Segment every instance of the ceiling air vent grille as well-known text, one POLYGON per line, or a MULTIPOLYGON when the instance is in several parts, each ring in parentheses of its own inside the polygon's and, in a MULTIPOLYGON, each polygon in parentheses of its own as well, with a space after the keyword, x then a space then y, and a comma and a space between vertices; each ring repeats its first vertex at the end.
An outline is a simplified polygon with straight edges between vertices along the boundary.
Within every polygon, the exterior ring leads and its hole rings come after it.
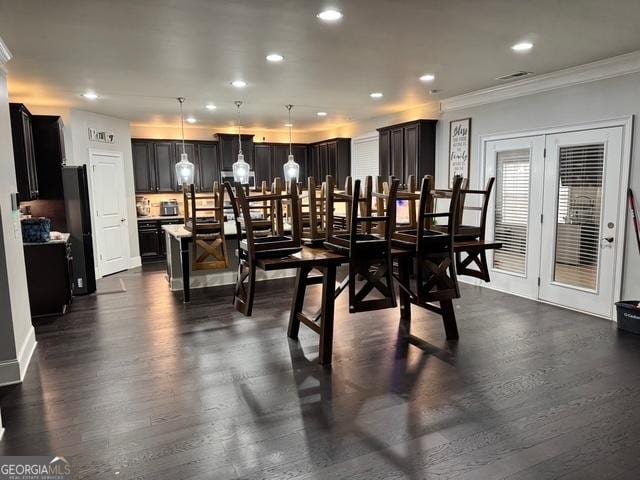
POLYGON ((513 80, 529 76, 533 74, 533 72, 525 71, 518 71, 512 73, 497 77, 496 76, 496 80, 505 81, 513 80))

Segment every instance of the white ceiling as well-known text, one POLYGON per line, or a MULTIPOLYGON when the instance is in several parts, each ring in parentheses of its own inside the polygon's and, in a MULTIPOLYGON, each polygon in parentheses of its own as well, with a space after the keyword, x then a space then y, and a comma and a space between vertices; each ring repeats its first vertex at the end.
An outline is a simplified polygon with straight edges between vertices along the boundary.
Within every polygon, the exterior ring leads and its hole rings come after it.
POLYGON ((226 127, 235 120, 233 100, 243 99, 243 126, 281 129, 286 121, 285 103, 293 103, 295 130, 324 130, 355 120, 360 120, 405 110, 435 100, 427 91, 431 88, 441 89, 439 99, 499 84, 494 78, 520 69, 541 74, 640 49, 640 2, 636 0, 332 0, 139 0, 0 0, 0 35, 15 56, 9 65, 9 85, 11 98, 33 105, 81 108, 123 118, 137 124, 176 124, 177 96, 187 96, 186 111, 198 118, 199 125, 226 127), (345 18, 334 24, 320 23, 315 14, 329 5, 343 11, 345 18), (535 43, 533 50, 525 54, 512 52, 509 46, 524 39, 535 43), (286 56, 281 64, 269 64, 264 57, 274 51, 286 56), (92 103, 79 95, 90 88, 102 96, 92 103), (427 85, 417 80, 422 73, 434 73, 437 80, 427 85), (248 82, 248 87, 240 91, 228 84, 238 77, 248 82), (385 92, 382 100, 371 100, 369 92, 385 92), (219 106, 213 113, 203 108, 209 101, 219 106), (322 120, 315 115, 321 110, 330 114, 322 120))

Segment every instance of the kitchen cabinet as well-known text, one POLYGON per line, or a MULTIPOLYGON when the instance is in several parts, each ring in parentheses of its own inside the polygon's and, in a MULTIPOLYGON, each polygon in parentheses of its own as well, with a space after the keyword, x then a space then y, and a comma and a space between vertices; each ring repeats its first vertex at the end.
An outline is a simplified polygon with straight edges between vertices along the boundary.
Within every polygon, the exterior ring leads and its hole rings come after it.
MULTIPOLYGON (((134 174, 135 193, 182 192, 175 176, 175 165, 180 159, 182 152, 182 142, 173 140, 158 140, 132 139, 132 154, 134 174)), ((196 191, 209 192, 213 191, 213 182, 220 180, 220 171, 218 161, 218 143, 211 141, 191 141, 185 143, 184 147, 189 159, 195 166, 195 179, 196 191)))
POLYGON ((400 179, 401 183, 406 183, 409 175, 414 175, 418 182, 425 175, 435 176, 435 149, 437 120, 417 120, 411 122, 385 127, 378 129, 379 135, 379 173, 383 177, 393 176, 400 179))
POLYGON ((36 162, 31 120, 32 115, 24 104, 10 103, 10 115, 15 166, 17 186, 20 200, 27 201, 38 198, 39 192, 36 162))
MULTIPOLYGON (((232 166, 237 160, 237 156, 239 151, 238 136, 237 134, 226 134, 218 133, 217 136, 219 146, 221 171, 232 171, 232 166)), ((254 135, 249 134, 241 135, 242 148, 245 161, 254 169, 254 143, 253 141, 254 135)))
POLYGON ((38 184, 39 199, 50 200, 59 200, 64 198, 62 175, 62 167, 66 162, 66 156, 63 132, 63 123, 61 117, 46 115, 33 115, 31 119, 33 141, 38 184))
POLYGON ((215 181, 220 181, 220 176, 218 144, 215 142, 197 142, 196 169, 199 174, 200 191, 205 192, 213 192, 213 185, 215 181))
POLYGON ((163 260, 166 256, 166 238, 164 230, 162 228, 163 225, 170 225, 181 224, 185 221, 183 219, 149 220, 142 218, 138 220, 138 235, 141 259, 143 263, 163 260))
POLYGON ((175 148, 175 142, 154 142, 153 147, 155 163, 157 184, 156 192, 176 192, 178 188, 177 182, 175 176, 176 153, 175 148))
MULTIPOLYGON (((289 145, 281 143, 260 143, 254 145, 254 169, 256 177, 256 186, 259 187, 262 181, 266 181, 270 186, 275 177, 284 178, 284 171, 283 166, 288 161, 289 149, 289 145)), ((305 144, 293 144, 291 149, 295 162, 299 164, 300 168, 298 180, 306 185, 307 179, 307 162, 308 146, 305 144)))
POLYGON ((274 154, 272 145, 268 144, 264 144, 255 144, 254 149, 254 167, 256 187, 260 187, 264 180, 269 186, 273 180, 273 156, 274 154))
POLYGON ((344 186, 346 179, 350 174, 351 154, 351 139, 347 138, 336 138, 310 144, 309 149, 309 157, 312 170, 308 175, 313 175, 317 183, 324 181, 327 175, 332 175, 336 181, 336 185, 340 187, 344 186))
POLYGON ((156 193, 157 189, 156 175, 156 171, 153 154, 153 142, 144 140, 132 140, 132 153, 134 176, 135 193, 156 193))
POLYGON ((25 243, 24 248, 25 262, 30 306, 32 317, 40 317, 65 314, 67 306, 71 304, 73 293, 73 258, 71 252, 71 244, 68 238, 63 241, 53 241, 42 243, 25 243))

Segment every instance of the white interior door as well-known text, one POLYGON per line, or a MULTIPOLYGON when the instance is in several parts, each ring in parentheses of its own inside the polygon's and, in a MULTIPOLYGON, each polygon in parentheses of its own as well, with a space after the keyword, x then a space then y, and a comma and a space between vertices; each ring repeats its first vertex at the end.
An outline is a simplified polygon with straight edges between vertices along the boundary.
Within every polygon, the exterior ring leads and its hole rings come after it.
POLYGON ((546 141, 547 152, 546 156, 542 237, 539 298, 546 301, 607 317, 611 316, 614 297, 615 271, 620 184, 622 160, 622 127, 614 127, 548 135, 546 141))
POLYGON ((538 277, 540 257, 540 217, 542 206, 540 202, 543 184, 542 180, 544 173, 544 135, 492 141, 485 143, 486 176, 496 178, 495 193, 492 197, 487 219, 487 229, 495 240, 503 243, 503 249, 487 252, 492 285, 497 289, 518 295, 534 298, 538 296, 538 277))
POLYGON ((98 251, 96 255, 100 273, 103 276, 118 272, 127 269, 130 255, 129 248, 124 170, 123 165, 122 154, 118 152, 104 152, 90 151, 90 157, 93 198, 93 205, 97 247, 98 251))

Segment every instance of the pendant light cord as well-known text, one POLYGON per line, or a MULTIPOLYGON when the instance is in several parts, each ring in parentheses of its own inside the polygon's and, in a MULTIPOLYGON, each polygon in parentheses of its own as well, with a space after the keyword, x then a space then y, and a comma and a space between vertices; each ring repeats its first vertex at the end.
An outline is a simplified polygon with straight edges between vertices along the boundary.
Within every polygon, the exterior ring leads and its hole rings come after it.
POLYGON ((184 97, 178 97, 178 99, 180 106, 181 121, 182 141, 182 153, 185 154, 185 143, 184 124, 183 103, 185 99, 184 97))
POLYGON ((289 141, 289 155, 292 155, 292 131, 291 114, 291 110, 293 106, 293 105, 288 104, 290 105, 285 105, 288 110, 288 115, 289 141))
POLYGON ((242 102, 240 101, 236 101, 235 103, 237 107, 237 122, 238 130, 239 150, 239 154, 242 154, 241 136, 240 117, 240 108, 242 104, 242 102))

